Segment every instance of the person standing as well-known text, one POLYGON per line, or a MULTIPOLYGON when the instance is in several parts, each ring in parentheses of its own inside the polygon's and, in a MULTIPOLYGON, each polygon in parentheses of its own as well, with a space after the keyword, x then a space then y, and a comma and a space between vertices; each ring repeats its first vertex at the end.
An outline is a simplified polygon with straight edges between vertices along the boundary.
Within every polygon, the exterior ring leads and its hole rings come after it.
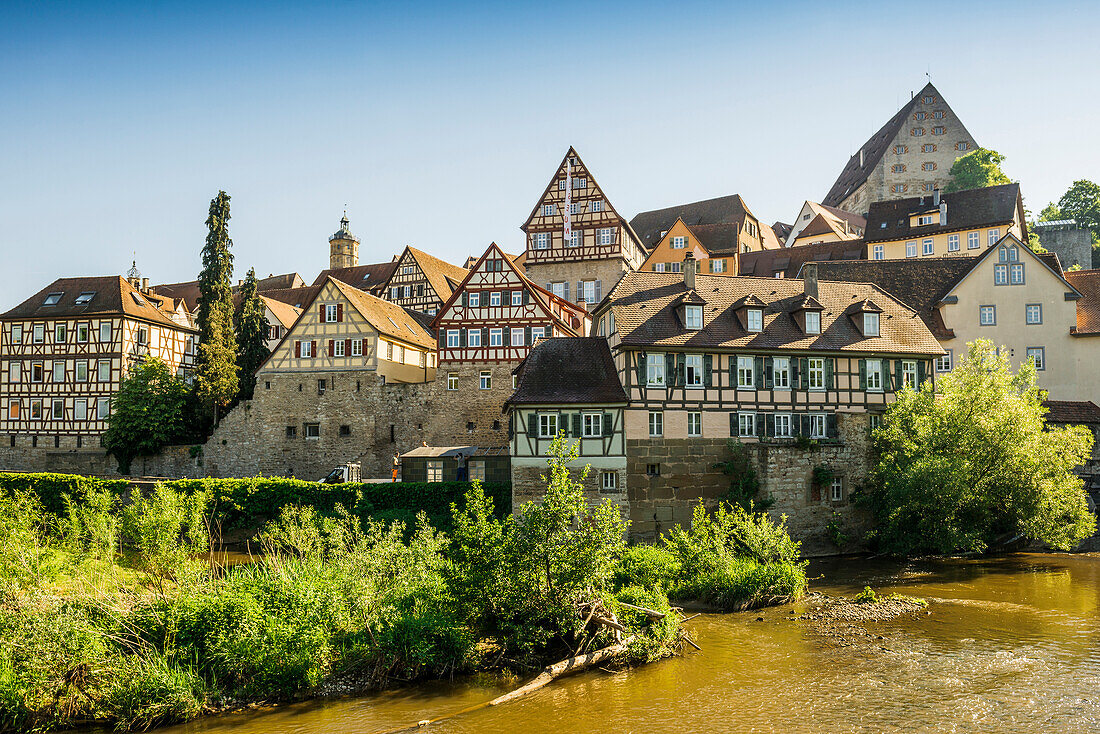
POLYGON ((461 452, 459 452, 456 458, 457 464, 457 481, 468 481, 468 474, 466 456, 461 452))
POLYGON ((401 461, 399 453, 395 452, 393 457, 392 478, 392 482, 397 483, 401 468, 401 461))

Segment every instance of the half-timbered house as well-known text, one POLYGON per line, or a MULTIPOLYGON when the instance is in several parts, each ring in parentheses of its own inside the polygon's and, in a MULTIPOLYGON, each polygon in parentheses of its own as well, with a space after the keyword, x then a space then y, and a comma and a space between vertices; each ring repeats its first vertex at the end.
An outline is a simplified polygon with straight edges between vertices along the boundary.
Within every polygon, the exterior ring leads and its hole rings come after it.
POLYGON ((577 480, 586 466, 590 468, 584 479, 585 492, 591 502, 611 500, 620 506, 625 514, 627 509, 627 463, 624 430, 624 411, 627 399, 606 340, 596 337, 557 337, 540 341, 516 369, 517 389, 507 402, 512 431, 511 443, 513 507, 516 511, 524 502, 541 500, 546 488, 544 479, 551 442, 560 435, 577 447, 577 458, 569 463, 577 480))
POLYGON ((685 253, 692 252, 700 272, 718 275, 737 275, 740 255, 738 248, 739 229, 737 225, 728 223, 688 226, 678 217, 671 227, 652 249, 639 270, 651 272, 681 272, 685 253))
POLYGON ((526 248, 523 267, 527 276, 560 298, 577 303, 584 302, 591 307, 627 272, 637 269, 645 258, 645 250, 627 221, 618 213, 574 149, 570 148, 522 228, 526 236, 526 248))
POLYGON ((513 393, 512 370, 539 340, 554 336, 579 336, 587 333, 591 322, 586 309, 538 286, 516 268, 509 257, 493 242, 431 322, 438 339, 439 369, 436 381, 444 394, 453 398, 453 410, 449 410, 439 417, 440 435, 435 438, 435 444, 467 442, 483 446, 507 445, 508 435, 502 412, 504 402, 513 393))
POLYGON ((189 380, 199 334, 182 302, 154 293, 137 275, 131 281, 119 276, 60 278, 0 317, 0 434, 6 434, 10 447, 38 447, 43 440, 46 447, 79 448, 106 431, 113 396, 134 365, 151 358, 160 358, 179 376, 189 380))
POLYGON ((389 278, 380 289, 381 297, 407 308, 434 316, 442 305, 449 299, 454 290, 465 278, 469 271, 465 268, 453 265, 420 250, 407 246, 397 261, 389 278))

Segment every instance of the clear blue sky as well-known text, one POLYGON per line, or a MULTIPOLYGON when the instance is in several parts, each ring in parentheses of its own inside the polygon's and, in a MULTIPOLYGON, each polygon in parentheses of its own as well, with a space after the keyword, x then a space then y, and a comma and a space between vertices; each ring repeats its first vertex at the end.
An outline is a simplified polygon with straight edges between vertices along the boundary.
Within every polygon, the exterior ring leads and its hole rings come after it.
POLYGON ((208 203, 220 188, 231 193, 237 275, 254 265, 260 274, 298 271, 309 282, 327 263, 327 242, 346 203, 364 262, 387 260, 408 243, 459 263, 494 240, 513 253, 523 248, 520 227, 568 146, 574 144, 617 209, 623 214, 737 192, 764 221, 792 220, 804 198, 821 199, 851 153, 925 81, 925 70, 980 143, 1006 154, 1005 171, 1023 184, 1027 204, 1036 211, 1078 178, 1100 179, 1095 36, 1100 10, 1096 3, 717 3, 390 3, 207 3, 198 0, 173 7, 163 3, 0 3, 0 229, 2 310, 16 304, 58 276, 125 273, 136 250, 139 268, 155 283, 196 277, 208 203))

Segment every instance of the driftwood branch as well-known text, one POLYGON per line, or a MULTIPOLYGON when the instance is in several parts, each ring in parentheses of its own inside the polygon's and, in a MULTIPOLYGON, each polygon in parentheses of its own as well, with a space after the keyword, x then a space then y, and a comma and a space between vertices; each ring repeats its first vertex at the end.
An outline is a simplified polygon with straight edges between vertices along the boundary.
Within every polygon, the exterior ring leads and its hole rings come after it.
POLYGON ((656 620, 664 619, 665 614, 661 612, 619 601, 619 605, 628 609, 640 612, 644 614, 651 619, 656 620))
POLYGON ((634 637, 630 637, 620 642, 584 655, 573 657, 548 666, 534 679, 527 684, 489 702, 488 706, 495 706, 506 703, 534 692, 559 677, 581 671, 612 659, 623 653, 634 637))

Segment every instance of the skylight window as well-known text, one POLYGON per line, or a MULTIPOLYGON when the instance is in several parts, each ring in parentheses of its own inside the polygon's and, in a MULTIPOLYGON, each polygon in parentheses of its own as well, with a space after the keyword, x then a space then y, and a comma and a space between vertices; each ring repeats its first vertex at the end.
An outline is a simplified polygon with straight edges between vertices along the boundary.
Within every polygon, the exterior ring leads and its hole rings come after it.
POLYGON ((393 326, 398 329, 400 328, 396 321, 391 317, 387 317, 390 321, 393 326))
POLYGON ((65 294, 62 292, 55 292, 47 295, 43 305, 50 306, 58 304, 61 299, 65 294))
POLYGON ((409 331, 411 333, 415 335, 416 335, 416 333, 411 326, 412 325, 406 324, 406 327, 409 331))
POLYGON ((135 303, 139 306, 143 306, 147 305, 145 302, 137 292, 131 292, 131 296, 135 303))
POLYGON ((91 302, 97 292, 81 292, 75 300, 75 304, 79 305, 83 305, 91 302))

